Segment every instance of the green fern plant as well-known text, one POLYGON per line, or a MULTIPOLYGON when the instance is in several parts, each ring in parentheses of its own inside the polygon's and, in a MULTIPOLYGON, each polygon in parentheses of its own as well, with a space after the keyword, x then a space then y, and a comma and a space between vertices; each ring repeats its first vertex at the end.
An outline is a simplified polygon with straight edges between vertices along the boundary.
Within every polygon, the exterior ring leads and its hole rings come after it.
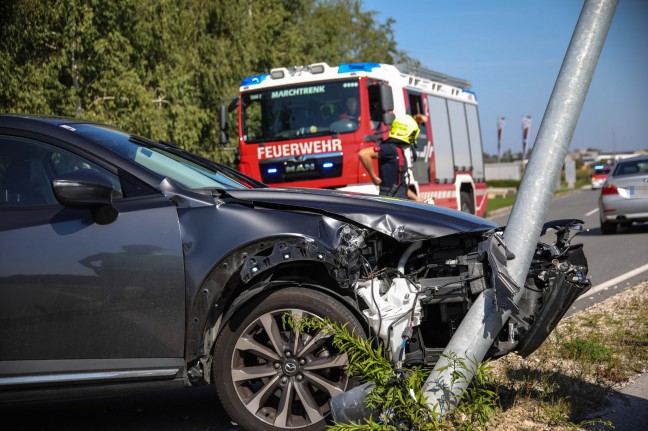
MULTIPOLYGON (((368 409, 379 413, 361 423, 334 423, 327 428, 332 431, 410 430, 430 431, 447 430, 459 430, 468 431, 485 429, 488 420, 494 412, 496 395, 494 388, 494 377, 487 362, 480 364, 476 369, 472 384, 468 386, 460 403, 452 414, 442 420, 436 411, 430 409, 422 392, 423 387, 431 370, 418 367, 398 369, 388 359, 382 343, 373 338, 368 339, 349 332, 345 326, 330 321, 307 317, 299 319, 286 313, 283 317, 284 324, 302 330, 317 330, 333 336, 333 344, 339 350, 347 353, 349 361, 346 370, 348 375, 361 383, 372 382, 374 385, 366 400, 368 409)), ((467 364, 455 356, 450 356, 448 366, 452 367, 451 385, 466 377, 467 364)))

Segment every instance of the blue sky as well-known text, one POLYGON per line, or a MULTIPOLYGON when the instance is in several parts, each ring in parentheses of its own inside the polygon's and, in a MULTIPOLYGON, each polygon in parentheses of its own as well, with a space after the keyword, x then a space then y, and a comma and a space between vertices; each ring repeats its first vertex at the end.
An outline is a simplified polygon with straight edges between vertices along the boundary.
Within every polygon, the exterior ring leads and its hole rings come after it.
MULTIPOLYGON (((533 144, 584 2, 577 0, 364 0, 364 9, 378 11, 377 19, 383 23, 389 16, 396 20, 394 27, 398 47, 431 69, 471 81, 479 102, 484 152, 497 154, 497 116, 506 117, 502 138, 502 153, 508 149, 518 153, 522 148, 521 116, 528 115, 532 117, 529 146, 533 144)), ((648 0, 620 0, 575 131, 570 148, 596 148, 608 151, 625 151, 648 148, 648 0)))

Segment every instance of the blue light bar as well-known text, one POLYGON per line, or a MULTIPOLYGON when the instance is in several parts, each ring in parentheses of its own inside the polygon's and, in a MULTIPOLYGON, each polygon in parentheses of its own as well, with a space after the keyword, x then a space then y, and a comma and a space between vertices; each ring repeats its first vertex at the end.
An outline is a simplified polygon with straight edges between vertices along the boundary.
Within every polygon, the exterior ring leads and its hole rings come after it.
POLYGON ((331 168, 335 165, 331 162, 326 162, 324 163, 323 163, 322 167, 325 169, 331 168))
POLYGON ((371 72, 375 68, 379 68, 381 64, 377 63, 354 63, 352 64, 341 64, 338 69, 338 74, 344 73, 355 72, 371 72))
POLYGON ((268 168, 267 171, 268 174, 276 174, 278 172, 277 168, 268 168))
POLYGON ((475 92, 470 90, 462 89, 462 93, 465 93, 472 94, 475 101, 477 101, 477 97, 475 92))
POLYGON ((594 169, 603 169, 604 167, 604 165, 596 165, 595 164, 594 169))
POLYGON ((246 86, 259 84, 265 80, 269 75, 267 74, 264 74, 260 75, 252 76, 244 78, 241 84, 241 86, 246 86))

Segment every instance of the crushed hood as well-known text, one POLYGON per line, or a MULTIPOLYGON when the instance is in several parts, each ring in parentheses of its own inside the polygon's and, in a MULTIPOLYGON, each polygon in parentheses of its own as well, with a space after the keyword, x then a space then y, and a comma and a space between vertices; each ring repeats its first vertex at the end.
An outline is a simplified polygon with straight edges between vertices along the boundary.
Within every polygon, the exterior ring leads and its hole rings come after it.
POLYGON ((282 210, 315 212, 337 218, 344 218, 364 227, 372 229, 392 237, 400 241, 411 241, 468 232, 482 232, 497 228, 500 226, 483 218, 454 210, 428 204, 381 196, 320 189, 296 188, 265 188, 261 189, 228 190, 221 193, 220 198, 225 201, 237 201, 243 204, 282 210))

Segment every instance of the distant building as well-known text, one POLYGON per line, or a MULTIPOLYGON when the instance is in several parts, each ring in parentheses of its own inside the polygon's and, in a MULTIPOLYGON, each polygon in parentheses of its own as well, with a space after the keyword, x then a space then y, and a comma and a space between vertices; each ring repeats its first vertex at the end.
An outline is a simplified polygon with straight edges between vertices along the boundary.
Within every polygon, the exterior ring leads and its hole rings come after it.
POLYGON ((584 165, 603 164, 613 164, 622 159, 648 153, 648 150, 625 151, 621 152, 614 152, 602 151, 594 149, 576 149, 569 154, 573 160, 580 160, 584 165))
MULTIPOLYGON (((566 160, 570 159, 576 161, 581 161, 583 165, 590 166, 597 164, 601 164, 614 165, 618 160, 643 154, 648 154, 648 150, 646 149, 629 152, 606 152, 594 149, 576 149, 567 155, 566 160)), ((486 180, 521 180, 527 160, 523 162, 520 160, 511 162, 493 163, 484 163, 486 180)))
POLYGON ((600 154, 600 150, 588 149, 577 149, 571 153, 572 160, 581 160, 585 164, 594 164, 600 154))
POLYGON ((485 164, 485 174, 486 180, 521 180, 522 176, 522 164, 521 160, 516 162, 500 163, 489 163, 485 164))

